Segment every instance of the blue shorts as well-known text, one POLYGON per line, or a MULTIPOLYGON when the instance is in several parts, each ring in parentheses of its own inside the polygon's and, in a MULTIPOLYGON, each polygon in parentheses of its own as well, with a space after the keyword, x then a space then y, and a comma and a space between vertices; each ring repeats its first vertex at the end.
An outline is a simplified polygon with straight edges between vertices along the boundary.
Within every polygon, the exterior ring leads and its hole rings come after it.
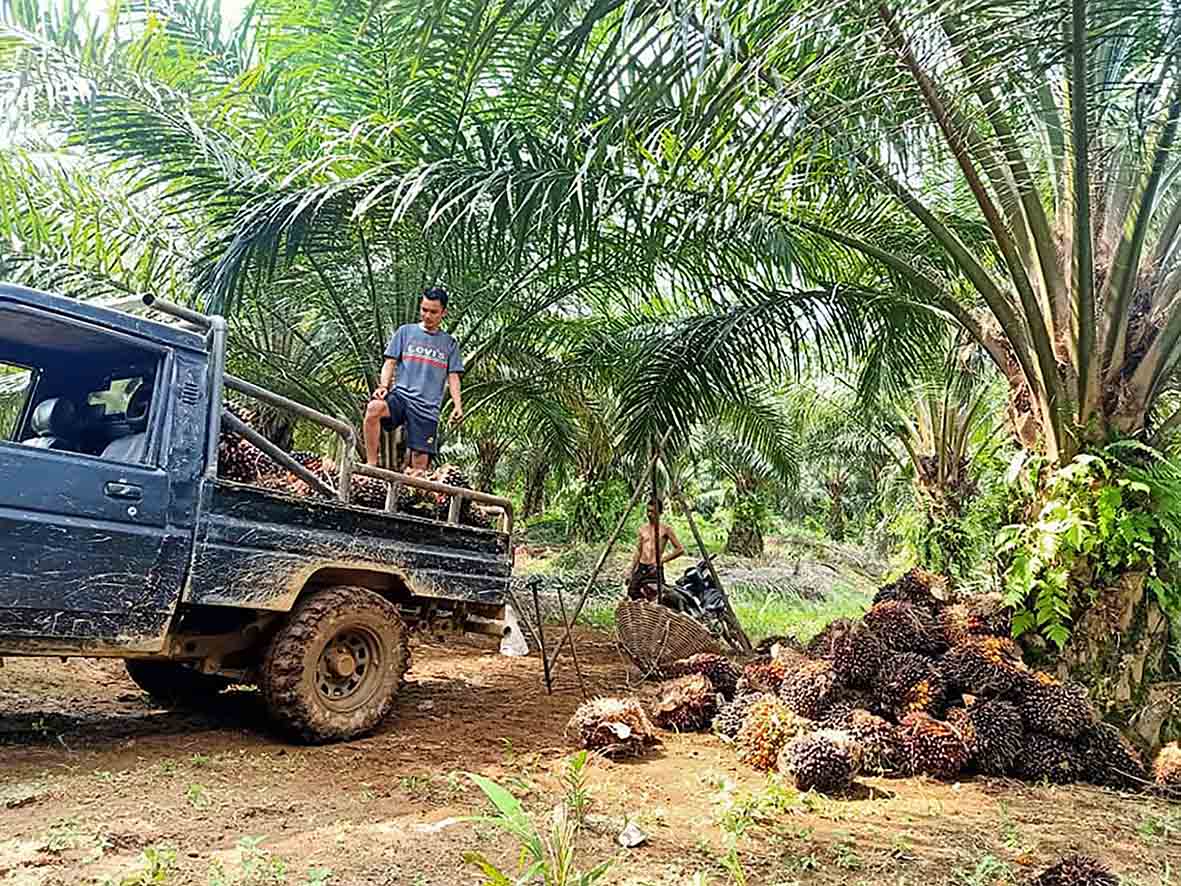
POLYGON ((427 414, 416 403, 412 403, 403 391, 395 389, 389 391, 385 399, 389 412, 389 417, 382 419, 382 428, 388 431, 400 426, 405 427, 405 442, 408 448, 416 452, 432 455, 437 454, 436 438, 438 425, 438 415, 427 414))

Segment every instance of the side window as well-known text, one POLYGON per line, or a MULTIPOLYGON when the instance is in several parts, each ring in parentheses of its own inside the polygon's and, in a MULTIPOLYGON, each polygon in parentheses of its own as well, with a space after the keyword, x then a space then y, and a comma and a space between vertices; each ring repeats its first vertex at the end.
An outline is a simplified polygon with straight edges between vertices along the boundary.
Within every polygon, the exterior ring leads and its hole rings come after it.
POLYGON ((20 429, 20 421, 34 388, 35 375, 32 369, 16 365, 0 362, 0 440, 11 441, 16 439, 20 429))

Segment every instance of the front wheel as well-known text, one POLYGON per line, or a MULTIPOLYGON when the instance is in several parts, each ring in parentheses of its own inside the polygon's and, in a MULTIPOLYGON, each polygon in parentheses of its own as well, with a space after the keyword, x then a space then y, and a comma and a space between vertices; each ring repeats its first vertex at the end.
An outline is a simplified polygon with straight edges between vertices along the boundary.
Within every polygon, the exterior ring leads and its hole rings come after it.
POLYGON ((271 642, 263 662, 260 684, 271 717, 286 731, 302 740, 317 743, 353 738, 374 729, 390 712, 409 664, 408 635, 396 606, 375 592, 357 587, 336 587, 315 592, 299 602, 271 642))

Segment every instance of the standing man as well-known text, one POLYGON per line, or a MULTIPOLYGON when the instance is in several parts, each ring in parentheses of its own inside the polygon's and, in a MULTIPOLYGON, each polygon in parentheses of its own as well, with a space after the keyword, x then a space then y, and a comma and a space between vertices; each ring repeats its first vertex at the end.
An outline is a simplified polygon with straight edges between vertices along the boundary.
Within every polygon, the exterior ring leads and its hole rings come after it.
MULTIPOLYGON (((640 527, 629 573, 628 596, 632 599, 647 599, 655 601, 657 574, 663 575, 663 565, 682 556, 685 552, 672 527, 659 521, 664 506, 660 499, 654 498, 649 501, 647 512, 648 521, 640 527), (665 551, 666 544, 670 549, 665 551), (651 590, 647 587, 651 582, 651 590)), ((666 593, 670 590, 666 582, 662 582, 665 586, 666 593)))
POLYGON ((373 391, 363 422, 367 464, 377 465, 381 431, 403 426, 412 469, 426 471, 430 457, 437 452, 436 441, 440 407, 445 387, 449 387, 453 406, 451 424, 458 424, 463 418, 460 378, 464 368, 458 345, 452 336, 441 330, 441 323, 447 312, 448 294, 442 287, 429 287, 423 293, 420 305, 421 323, 403 325, 396 330, 386 348, 378 387, 373 391))

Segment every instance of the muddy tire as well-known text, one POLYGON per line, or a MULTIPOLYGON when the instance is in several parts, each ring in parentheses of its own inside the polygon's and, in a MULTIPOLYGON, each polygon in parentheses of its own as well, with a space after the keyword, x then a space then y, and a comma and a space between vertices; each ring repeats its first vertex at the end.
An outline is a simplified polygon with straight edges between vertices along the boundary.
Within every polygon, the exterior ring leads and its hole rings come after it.
POLYGON ((391 711, 409 665, 408 633, 395 605, 371 590, 353 587, 335 587, 315 592, 300 601, 272 640, 264 658, 259 684, 270 715, 283 731, 303 742, 320 743, 354 738, 375 728, 391 711))
POLYGON ((228 681, 221 677, 202 673, 182 663, 169 661, 127 659, 124 664, 130 679, 157 702, 168 707, 180 707, 206 703, 229 685, 228 681))

